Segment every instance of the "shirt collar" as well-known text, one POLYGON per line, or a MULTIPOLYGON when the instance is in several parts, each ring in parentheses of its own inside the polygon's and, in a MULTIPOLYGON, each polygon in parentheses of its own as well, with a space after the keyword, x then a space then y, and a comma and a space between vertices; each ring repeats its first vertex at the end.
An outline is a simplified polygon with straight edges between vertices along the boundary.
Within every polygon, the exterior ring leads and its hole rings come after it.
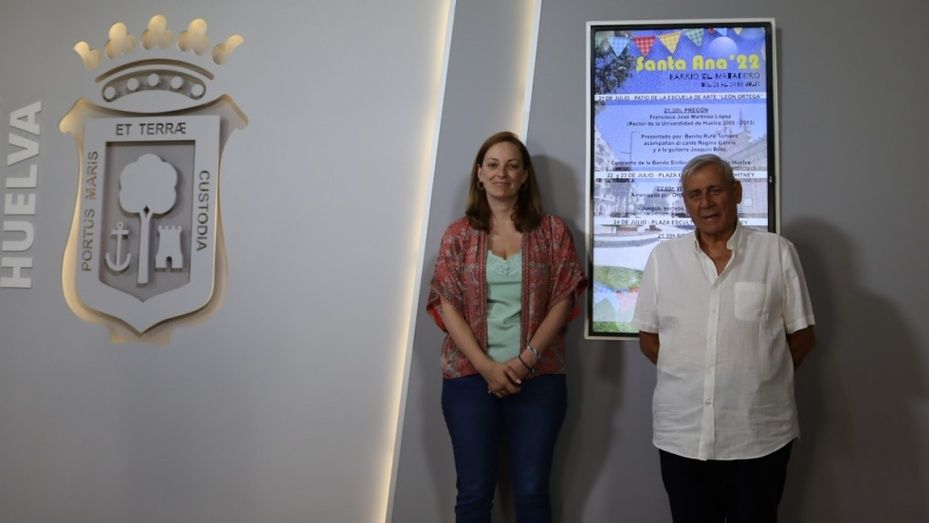
POLYGON ((741 244, 741 240, 743 235, 743 230, 740 223, 738 218, 736 222, 736 227, 731 237, 727 242, 727 248, 729 249, 734 253, 736 252, 741 244))
MULTIPOLYGON (((743 229, 738 219, 736 222, 736 228, 726 244, 727 248, 734 253, 736 253, 740 245, 743 234, 743 229)), ((697 235, 698 232, 695 228, 694 235, 694 247, 698 252, 702 252, 697 235)))

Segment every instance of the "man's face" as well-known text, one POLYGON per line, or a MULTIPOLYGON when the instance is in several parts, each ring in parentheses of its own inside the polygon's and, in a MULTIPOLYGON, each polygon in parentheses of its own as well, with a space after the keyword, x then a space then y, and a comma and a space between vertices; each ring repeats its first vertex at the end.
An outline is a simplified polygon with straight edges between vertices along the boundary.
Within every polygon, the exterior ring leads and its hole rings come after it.
POLYGON ((721 167, 713 164, 705 166, 685 179, 683 191, 684 201, 688 213, 697 229, 701 235, 710 236, 726 235, 734 232, 737 216, 737 204, 741 202, 742 194, 741 184, 737 181, 728 182, 721 167))

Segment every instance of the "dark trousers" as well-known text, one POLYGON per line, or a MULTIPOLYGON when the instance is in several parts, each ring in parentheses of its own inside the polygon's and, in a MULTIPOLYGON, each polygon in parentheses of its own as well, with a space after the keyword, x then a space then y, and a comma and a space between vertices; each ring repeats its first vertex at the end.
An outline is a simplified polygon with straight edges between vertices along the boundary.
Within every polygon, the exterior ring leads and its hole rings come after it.
POLYGON ((668 494, 674 523, 775 523, 777 519, 777 510, 783 491, 792 442, 774 452, 759 458, 727 461, 717 460, 703 461, 686 458, 665 451, 659 450, 663 483, 668 494))
POLYGON ((507 446, 516 517, 520 523, 546 523, 552 521, 549 482, 555 442, 565 416, 567 402, 565 375, 549 374, 524 381, 520 393, 501 399, 488 393, 486 381, 479 375, 443 380, 442 409, 452 442, 457 478, 456 521, 460 523, 490 522, 493 498, 497 481, 498 459, 501 437, 507 446))

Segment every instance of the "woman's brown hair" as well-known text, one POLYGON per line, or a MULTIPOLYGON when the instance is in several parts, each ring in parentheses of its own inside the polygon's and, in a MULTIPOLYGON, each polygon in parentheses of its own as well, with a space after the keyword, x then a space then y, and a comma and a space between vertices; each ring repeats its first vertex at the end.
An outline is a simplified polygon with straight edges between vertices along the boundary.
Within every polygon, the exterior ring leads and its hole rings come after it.
POLYGON ((479 149, 471 170, 466 215, 471 227, 482 231, 489 232, 492 225, 492 214, 485 193, 478 180, 478 169, 482 165, 488 149, 497 144, 503 142, 511 143, 519 150, 524 168, 527 174, 526 179, 520 189, 514 209, 511 217, 516 229, 521 232, 528 232, 537 227, 541 221, 542 215, 541 199, 532 162, 527 148, 514 133, 504 131, 495 134, 486 139, 479 149))

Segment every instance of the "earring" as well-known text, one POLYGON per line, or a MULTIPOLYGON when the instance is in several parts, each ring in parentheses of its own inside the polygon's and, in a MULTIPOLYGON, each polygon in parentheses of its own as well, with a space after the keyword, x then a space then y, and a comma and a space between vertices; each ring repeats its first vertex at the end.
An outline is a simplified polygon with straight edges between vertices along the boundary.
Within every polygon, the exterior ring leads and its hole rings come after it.
POLYGON ((484 191, 485 187, 483 182, 482 181, 478 181, 477 186, 479 191, 484 191))

